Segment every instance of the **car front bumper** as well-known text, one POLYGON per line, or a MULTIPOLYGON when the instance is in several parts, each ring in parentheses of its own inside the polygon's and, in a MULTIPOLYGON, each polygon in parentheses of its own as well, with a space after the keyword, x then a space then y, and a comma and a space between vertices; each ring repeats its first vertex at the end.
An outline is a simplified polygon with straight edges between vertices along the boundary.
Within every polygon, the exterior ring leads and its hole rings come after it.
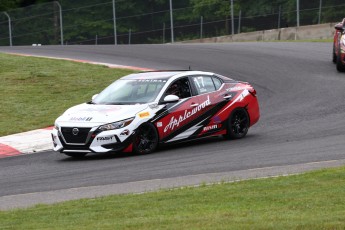
POLYGON ((58 129, 60 130, 55 129, 51 132, 54 147, 53 150, 63 153, 74 152, 82 152, 86 153, 93 152, 98 153, 115 152, 119 152, 124 150, 130 146, 132 142, 133 132, 126 128, 101 132, 95 128, 89 128, 83 133, 75 135, 70 131, 76 127, 62 127, 58 129))

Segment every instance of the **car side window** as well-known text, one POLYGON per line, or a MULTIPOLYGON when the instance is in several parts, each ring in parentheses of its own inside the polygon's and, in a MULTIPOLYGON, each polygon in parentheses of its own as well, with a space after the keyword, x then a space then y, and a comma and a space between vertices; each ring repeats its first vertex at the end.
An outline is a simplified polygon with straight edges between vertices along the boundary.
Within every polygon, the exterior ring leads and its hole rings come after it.
POLYGON ((222 82, 219 78, 213 77, 212 77, 214 84, 216 88, 217 91, 221 86, 222 84, 222 82))
POLYGON ((166 96, 169 95, 175 95, 179 97, 180 98, 186 98, 191 97, 191 90, 188 78, 181 78, 183 79, 179 79, 174 82, 169 86, 164 95, 166 96))
POLYGON ((208 76, 193 76, 192 78, 198 94, 202 94, 212 92, 216 90, 215 84, 214 83, 212 79, 212 77, 208 76))

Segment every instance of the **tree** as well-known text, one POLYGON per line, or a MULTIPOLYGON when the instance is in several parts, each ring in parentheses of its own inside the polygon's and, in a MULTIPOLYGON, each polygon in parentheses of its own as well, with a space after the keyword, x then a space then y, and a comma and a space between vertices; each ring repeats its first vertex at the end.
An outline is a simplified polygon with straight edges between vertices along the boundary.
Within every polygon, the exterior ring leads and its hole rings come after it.
POLYGON ((1 0, 0 3, 0 12, 4 11, 8 11, 9 9, 13 9, 18 7, 19 5, 19 0, 1 0))

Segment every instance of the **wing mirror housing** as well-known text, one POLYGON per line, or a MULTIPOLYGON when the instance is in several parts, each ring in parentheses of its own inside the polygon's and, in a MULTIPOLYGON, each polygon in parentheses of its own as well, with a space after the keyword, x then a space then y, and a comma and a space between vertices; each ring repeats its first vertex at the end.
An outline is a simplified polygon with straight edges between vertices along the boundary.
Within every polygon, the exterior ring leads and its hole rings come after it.
POLYGON ((164 97, 163 102, 164 103, 171 103, 179 101, 180 99, 178 96, 174 95, 168 95, 164 97))
POLYGON ((336 24, 335 26, 335 29, 340 31, 344 31, 344 29, 343 25, 339 23, 340 24, 336 24))

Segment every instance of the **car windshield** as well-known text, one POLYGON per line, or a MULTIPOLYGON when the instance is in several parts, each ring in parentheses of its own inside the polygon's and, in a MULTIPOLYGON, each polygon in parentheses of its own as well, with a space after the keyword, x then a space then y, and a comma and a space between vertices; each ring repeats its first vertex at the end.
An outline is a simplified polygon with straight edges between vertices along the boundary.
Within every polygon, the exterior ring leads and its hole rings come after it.
POLYGON ((146 103, 153 102, 156 98, 166 82, 166 80, 154 79, 153 80, 149 79, 142 79, 138 80, 118 80, 109 86, 98 95, 91 103, 98 104, 115 104, 113 105, 120 104, 142 104, 146 103))

